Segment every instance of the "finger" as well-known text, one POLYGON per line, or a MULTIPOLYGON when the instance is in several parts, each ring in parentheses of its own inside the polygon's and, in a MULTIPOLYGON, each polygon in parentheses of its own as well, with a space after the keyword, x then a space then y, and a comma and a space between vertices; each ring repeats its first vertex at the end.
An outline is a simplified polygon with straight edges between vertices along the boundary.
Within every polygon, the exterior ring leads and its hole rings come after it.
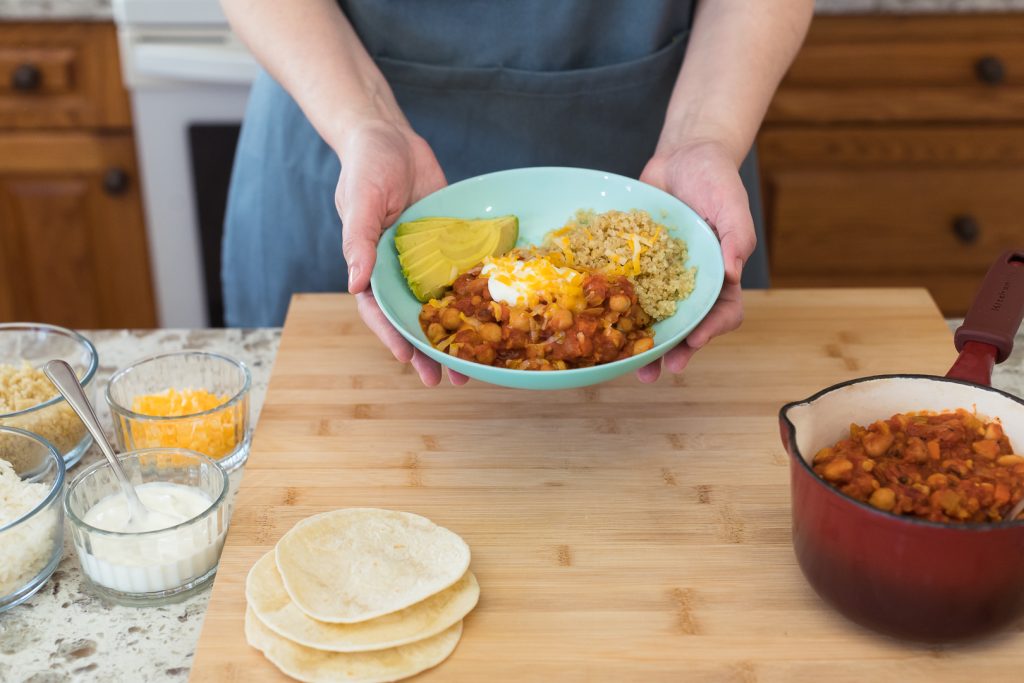
POLYGON ((698 349, 691 347, 684 341, 668 352, 664 357, 664 365, 665 369, 674 374, 682 372, 698 349))
POLYGON ((638 379, 643 383, 652 383, 657 381, 660 376, 661 370, 661 359, 658 359, 640 368, 637 372, 638 379))
POLYGON ((387 319, 379 307, 371 291, 367 290, 356 294, 357 308, 362 319, 367 325, 392 353, 397 360, 403 363, 409 363, 413 358, 414 354, 412 345, 406 340, 401 335, 387 319))
POLYGON ((742 302, 738 300, 720 299, 705 318, 698 326, 686 339, 688 346, 695 349, 702 348, 713 338, 735 329, 741 325, 743 318, 742 302))
POLYGON ((469 377, 460 373, 449 368, 448 371, 449 380, 453 386, 461 386, 465 384, 469 381, 469 377))
POLYGON ((341 190, 347 198, 338 204, 342 222, 342 243, 343 253, 348 266, 348 287, 350 292, 357 293, 364 291, 369 285, 370 276, 376 259, 376 248, 382 228, 382 218, 388 211, 380 192, 365 186, 358 189, 349 187, 347 180, 341 190), (347 197, 357 197, 356 201, 349 201, 347 197))
POLYGON ((441 368, 440 364, 434 361, 417 349, 414 352, 411 361, 412 365, 417 372, 423 384, 429 387, 437 386, 440 382, 441 378, 441 368))

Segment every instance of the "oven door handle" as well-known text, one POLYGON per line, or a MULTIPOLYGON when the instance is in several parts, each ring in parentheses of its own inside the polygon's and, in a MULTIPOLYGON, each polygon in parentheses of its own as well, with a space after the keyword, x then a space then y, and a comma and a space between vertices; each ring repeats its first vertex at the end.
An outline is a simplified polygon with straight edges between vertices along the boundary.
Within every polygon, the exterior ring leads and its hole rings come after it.
POLYGON ((256 76, 259 68, 254 58, 243 49, 219 45, 192 45, 176 43, 172 44, 136 44, 131 47, 131 59, 135 74, 145 78, 156 78, 192 82, 250 84, 256 76))

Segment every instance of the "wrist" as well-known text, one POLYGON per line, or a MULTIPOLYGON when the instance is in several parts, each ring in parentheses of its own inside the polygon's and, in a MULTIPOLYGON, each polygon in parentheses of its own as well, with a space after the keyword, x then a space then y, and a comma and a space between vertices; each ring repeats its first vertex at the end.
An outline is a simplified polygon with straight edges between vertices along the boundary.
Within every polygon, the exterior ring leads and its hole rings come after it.
POLYGON ((655 155, 669 155, 681 150, 705 146, 716 147, 732 161, 738 169, 748 153, 752 142, 748 137, 733 129, 726 123, 716 120, 707 120, 697 115, 685 113, 673 119, 667 119, 656 147, 655 155))
POLYGON ((363 96, 355 100, 350 100, 335 110, 325 131, 324 139, 339 157, 343 157, 349 141, 359 131, 380 127, 405 132, 409 125, 386 85, 384 92, 369 85, 365 91, 363 96))

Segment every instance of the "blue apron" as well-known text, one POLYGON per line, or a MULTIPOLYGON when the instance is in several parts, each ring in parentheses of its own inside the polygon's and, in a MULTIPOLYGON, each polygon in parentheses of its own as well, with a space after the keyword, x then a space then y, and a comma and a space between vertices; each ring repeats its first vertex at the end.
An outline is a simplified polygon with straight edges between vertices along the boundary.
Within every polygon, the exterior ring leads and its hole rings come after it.
MULTIPOLYGON (((695 3, 680 0, 614 1, 595 5, 587 1, 404 0, 343 0, 340 5, 384 75, 412 126, 431 145, 449 182, 501 169, 543 165, 590 167, 637 178, 655 149, 670 95, 683 58, 695 3)), ((345 290, 348 282, 341 249, 341 225, 333 201, 340 165, 332 150, 322 141, 290 96, 264 72, 254 83, 237 150, 226 214, 222 273, 227 323, 232 326, 273 326, 282 324, 292 292, 345 290)), ((759 230, 761 211, 755 159, 752 153, 740 168, 759 230)), ((767 259, 760 245, 744 272, 744 286, 767 286, 767 259)))

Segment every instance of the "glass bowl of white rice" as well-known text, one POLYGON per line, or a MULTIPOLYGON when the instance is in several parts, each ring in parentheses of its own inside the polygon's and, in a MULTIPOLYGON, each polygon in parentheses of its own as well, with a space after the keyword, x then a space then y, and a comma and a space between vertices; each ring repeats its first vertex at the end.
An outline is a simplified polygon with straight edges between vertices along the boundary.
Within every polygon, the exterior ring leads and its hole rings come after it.
POLYGON ((48 441, 30 432, 15 428, 0 426, 0 613, 25 601, 47 582, 61 560, 63 549, 63 517, 62 496, 65 473, 64 459, 48 441))

